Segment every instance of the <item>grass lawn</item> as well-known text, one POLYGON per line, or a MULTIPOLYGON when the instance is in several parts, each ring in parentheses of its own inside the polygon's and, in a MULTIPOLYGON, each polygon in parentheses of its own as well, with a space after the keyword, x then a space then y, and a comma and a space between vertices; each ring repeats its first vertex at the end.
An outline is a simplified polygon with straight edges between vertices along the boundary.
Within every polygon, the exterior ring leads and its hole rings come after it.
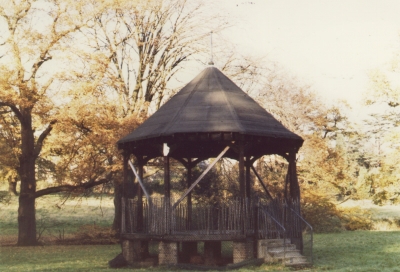
MULTIPOLYGON (((76 232, 82 225, 111 226, 114 215, 113 196, 108 196, 96 197, 92 196, 87 198, 83 197, 67 200, 61 195, 47 195, 36 199, 36 208, 37 230, 42 233, 43 240, 56 239, 63 233, 66 237, 76 232)), ((18 201, 18 197, 12 196, 8 203, 0 203, 0 244, 8 240, 12 241, 16 239, 18 228, 17 221, 18 201)))
MULTIPOLYGON (((114 212, 112 197, 97 198, 93 197, 69 200, 64 203, 63 197, 55 194, 37 199, 37 221, 38 230, 43 230, 43 241, 46 246, 32 247, 17 247, 12 245, 16 243, 17 227, 17 208, 18 198, 13 196, 8 204, 0 203, 0 246, 0 267, 0 271, 118 271, 108 268, 108 262, 121 252, 120 245, 55 245, 51 241, 57 240, 60 233, 65 231, 65 236, 73 236, 81 225, 111 226, 114 212)), ((398 228, 379 228, 391 231, 345 231, 340 233, 314 234, 314 267, 305 270, 310 271, 400 271, 400 232, 398 228)), ((380 207, 361 202, 349 203, 345 205, 357 205, 372 212, 373 217, 380 220, 387 218, 394 220, 400 220, 400 206, 388 206, 380 207)), ((237 271, 290 271, 290 269, 279 265, 263 265, 259 267, 249 267, 240 269, 237 271)), ((155 271, 166 271, 160 267, 146 270, 155 271)), ((121 269, 126 271, 131 269, 121 269)))
MULTIPOLYGON (((400 232, 358 231, 315 235, 314 252, 314 267, 306 270, 311 271, 400 271, 400 232)), ((117 271, 117 269, 109 269, 107 264, 109 260, 115 257, 121 250, 119 245, 112 245, 90 246, 85 245, 81 246, 55 246, 33 247, 22 248, 18 247, 10 246, 0 248, 0 271, 117 271)), ((243 268, 237 271, 290 271, 290 269, 278 265, 270 266, 265 264, 260 267, 253 267, 243 268)), ((158 268, 146 269, 152 271, 165 271, 165 269, 158 268)), ((140 269, 140 271, 145 271, 145 269, 140 269)))
POLYGON ((387 232, 377 231, 347 231, 347 232, 324 234, 319 234, 315 235, 314 246, 314 266, 313 271, 400 271, 400 231, 387 232))

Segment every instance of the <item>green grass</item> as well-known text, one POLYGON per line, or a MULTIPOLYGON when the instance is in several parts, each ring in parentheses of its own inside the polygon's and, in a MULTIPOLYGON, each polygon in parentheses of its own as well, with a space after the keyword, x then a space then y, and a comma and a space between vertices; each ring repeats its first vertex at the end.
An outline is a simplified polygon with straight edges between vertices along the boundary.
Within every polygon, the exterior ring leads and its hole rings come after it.
MULTIPOLYGON (((379 271, 383 272, 388 271, 400 271, 400 232, 358 231, 351 232, 347 232, 328 234, 319 234, 315 235, 314 247, 314 267, 306 270, 311 271, 379 271)), ((121 250, 119 245, 112 245, 90 246, 85 245, 83 246, 56 246, 30 247, 24 248, 11 246, 0 248, 0 271, 112 271, 117 270, 108 268, 108 261, 115 257, 121 250)), ((255 267, 243 268, 237 271, 290 271, 290 269, 277 265, 263 265, 260 267, 255 267)), ((155 271, 166 271, 161 268, 152 268, 146 270, 155 271)), ((136 271, 144 271, 147 269, 139 269, 136 271)))
POLYGON ((400 232, 358 231, 351 232, 346 232, 331 234, 321 234, 315 235, 314 248, 314 271, 321 271, 325 270, 330 271, 400 271, 400 232))
MULTIPOLYGON (((347 231, 339 233, 319 234, 314 235, 314 267, 306 271, 400 271, 400 231, 347 231)), ((45 242, 45 246, 35 247, 26 247, 6 246, 0 247, 0 271, 118 271, 108 268, 108 261, 121 252, 120 245, 84 245, 78 246, 54 245, 45 242)), ((58 195, 40 197, 36 204, 37 209, 38 229, 45 229, 43 235, 49 237, 56 237, 62 229, 67 235, 73 235, 81 225, 111 226, 114 210, 112 197, 98 198, 94 197, 69 200, 62 205, 64 199, 58 195)), ((17 232, 17 211, 18 197, 12 197, 9 204, 0 203, 0 244, 15 244, 17 232)), ((400 211, 399 206, 387 206, 381 207, 361 204, 361 208, 372 211, 374 219, 391 218, 395 220, 400 219, 400 211)), ((253 267, 243 268, 237 271, 289 271, 291 270, 280 265, 263 265, 259 267, 253 267)), ((166 271, 160 267, 150 269, 140 269, 135 271, 166 271)))
MULTIPOLYGON (((49 195, 36 199, 36 208, 37 228, 39 232, 43 231, 43 236, 52 237, 58 237, 63 231, 66 235, 74 233, 83 225, 111 226, 113 220, 114 212, 113 200, 111 196, 95 197, 83 197, 67 200, 61 195, 49 195)), ((18 201, 18 197, 12 196, 9 203, 0 203, 0 226, 1 236, 16 236, 18 228, 17 221, 18 201)))
POLYGON ((0 271, 99 271, 108 270, 108 261, 120 253, 121 250, 119 245, 97 246, 91 246, 84 245, 80 246, 55 246, 33 247, 4 247, 0 248, 0 271))

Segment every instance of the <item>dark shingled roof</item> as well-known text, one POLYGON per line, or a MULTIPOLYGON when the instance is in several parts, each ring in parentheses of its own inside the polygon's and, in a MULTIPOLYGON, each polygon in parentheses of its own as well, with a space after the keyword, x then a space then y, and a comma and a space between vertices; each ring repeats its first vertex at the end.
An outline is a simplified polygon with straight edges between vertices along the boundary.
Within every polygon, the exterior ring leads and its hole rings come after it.
POLYGON ((199 75, 190 82, 141 125, 132 132, 118 141, 119 144, 127 143, 145 139, 154 138, 182 133, 203 133, 226 132, 293 140, 301 146, 303 139, 287 129, 263 108, 220 71, 214 67, 208 67, 202 71, 199 75))

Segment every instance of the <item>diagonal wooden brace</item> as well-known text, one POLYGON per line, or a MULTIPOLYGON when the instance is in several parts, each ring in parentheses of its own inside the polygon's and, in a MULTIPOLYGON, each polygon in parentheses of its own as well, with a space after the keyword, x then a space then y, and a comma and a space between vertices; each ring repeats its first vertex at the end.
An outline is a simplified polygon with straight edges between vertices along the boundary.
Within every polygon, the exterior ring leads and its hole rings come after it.
POLYGON ((251 165, 251 168, 258 179, 260 183, 265 191, 268 197, 272 200, 273 200, 273 198, 269 192, 261 177, 259 175, 253 165, 251 165))
POLYGON ((223 156, 229 149, 231 147, 227 146, 218 156, 203 172, 197 179, 197 180, 192 183, 192 184, 180 198, 176 201, 172 207, 174 210, 178 204, 186 197, 201 180, 211 169, 223 156))
POLYGON ((146 197, 146 200, 147 198, 149 204, 151 204, 151 200, 149 195, 146 189, 145 188, 144 184, 137 172, 134 166, 130 160, 128 162, 133 172, 138 180, 139 183, 146 197))

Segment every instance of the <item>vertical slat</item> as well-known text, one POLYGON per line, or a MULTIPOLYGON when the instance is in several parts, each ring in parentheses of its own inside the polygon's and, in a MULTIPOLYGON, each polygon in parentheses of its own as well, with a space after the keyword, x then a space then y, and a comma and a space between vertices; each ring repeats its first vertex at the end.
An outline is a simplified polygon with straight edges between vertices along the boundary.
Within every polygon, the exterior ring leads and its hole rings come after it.
POLYGON ((135 229, 134 228, 134 214, 132 210, 132 204, 131 200, 128 199, 128 215, 130 226, 130 233, 136 232, 133 230, 137 230, 135 229))

